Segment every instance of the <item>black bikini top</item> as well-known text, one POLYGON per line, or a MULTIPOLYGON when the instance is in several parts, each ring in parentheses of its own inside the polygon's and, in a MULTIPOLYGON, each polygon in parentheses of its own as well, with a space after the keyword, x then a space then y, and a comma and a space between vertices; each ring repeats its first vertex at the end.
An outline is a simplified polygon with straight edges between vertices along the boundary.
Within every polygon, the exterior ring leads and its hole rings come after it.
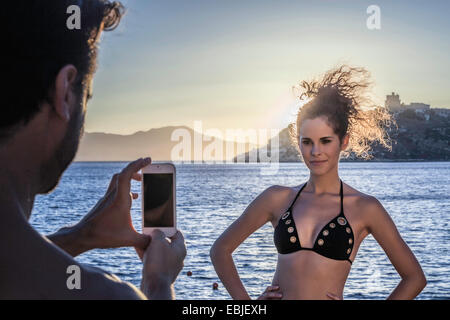
POLYGON ((352 263, 349 258, 353 248, 354 238, 352 229, 344 215, 343 206, 343 184, 340 180, 340 187, 341 209, 339 215, 328 222, 320 231, 315 240, 313 248, 307 248, 301 246, 295 222, 292 213, 292 208, 296 200, 306 185, 306 182, 301 188, 288 210, 280 218, 274 232, 274 242, 277 249, 280 254, 286 254, 302 250, 310 250, 328 258, 336 260, 346 260, 352 263))

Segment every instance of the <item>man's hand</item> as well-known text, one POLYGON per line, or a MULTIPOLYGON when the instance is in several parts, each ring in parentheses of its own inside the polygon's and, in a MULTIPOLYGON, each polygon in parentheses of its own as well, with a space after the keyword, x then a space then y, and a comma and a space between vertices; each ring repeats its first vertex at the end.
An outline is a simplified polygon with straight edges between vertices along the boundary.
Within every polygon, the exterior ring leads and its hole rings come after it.
POLYGON ((151 241, 144 253, 143 258, 143 273, 141 286, 141 290, 146 294, 149 299, 173 299, 174 295, 172 286, 183 267, 183 262, 186 255, 186 248, 184 238, 181 232, 177 231, 175 235, 168 239, 162 231, 156 229, 153 231, 151 241))
POLYGON ((131 179, 138 181, 142 181, 142 175, 137 172, 151 163, 151 158, 142 158, 128 164, 121 172, 113 176, 104 197, 101 198, 90 212, 79 222, 74 226, 62 229, 53 235, 47 237, 52 241, 73 256, 77 255, 85 251, 96 248, 112 248, 128 246, 134 246, 138 251, 145 250, 150 240, 150 236, 138 233, 133 227, 130 212, 132 199, 137 199, 138 193, 131 193, 131 179))

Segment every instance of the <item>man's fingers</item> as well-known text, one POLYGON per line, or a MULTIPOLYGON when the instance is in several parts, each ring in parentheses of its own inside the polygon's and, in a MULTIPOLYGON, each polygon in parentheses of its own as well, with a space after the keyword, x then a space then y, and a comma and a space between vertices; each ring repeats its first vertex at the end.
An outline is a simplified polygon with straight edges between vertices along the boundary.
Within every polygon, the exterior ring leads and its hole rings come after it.
POLYGON ((143 261, 144 252, 146 252, 140 248, 136 247, 134 247, 135 250, 137 254, 141 261, 143 261))
POLYGON ((117 185, 117 181, 119 174, 117 173, 112 176, 114 177, 112 177, 106 193, 106 194, 112 191, 117 185))
POLYGON ((171 237, 170 236, 172 246, 184 246, 185 242, 185 240, 183 235, 178 229, 175 234, 171 237))
POLYGON ((143 247, 142 245, 146 242, 144 241, 143 240, 141 244, 140 242, 140 246, 134 246, 134 248, 141 261, 143 261, 145 253, 147 248, 151 242, 152 241, 152 237, 149 235, 145 235, 147 238, 147 245, 146 243, 143 247))
POLYGON ((152 238, 150 235, 147 235, 136 232, 134 238, 132 245, 133 246, 142 250, 142 252, 146 249, 152 238))
POLYGON ((165 234, 165 233, 158 229, 154 229, 151 234, 152 238, 152 241, 164 241, 169 245, 176 250, 178 250, 180 256, 181 255, 186 256, 186 252, 185 241, 183 236, 181 232, 177 230, 176 234, 174 236, 170 237, 170 244, 169 241, 165 238, 167 238, 165 234))
POLYGON ((186 255, 186 249, 185 240, 183 235, 178 229, 174 236, 171 237, 171 246, 176 247, 185 258, 186 255))
POLYGON ((121 171, 120 175, 125 177, 129 179, 133 176, 133 173, 137 173, 139 170, 148 165, 151 163, 151 158, 141 158, 139 159, 134 161, 130 163, 121 171))
POLYGON ((169 238, 173 241, 172 242, 176 241, 174 242, 183 242, 184 244, 184 237, 182 233, 180 232, 182 231, 177 230, 175 234, 171 237, 169 238))
POLYGON ((132 175, 132 179, 137 181, 141 181, 142 179, 142 174, 138 173, 139 172, 134 172, 132 175))
POLYGON ((139 170, 148 165, 151 163, 151 158, 141 158, 128 164, 121 172, 118 177, 118 187, 123 191, 130 188, 130 181, 133 176, 133 174, 138 172, 139 170))
POLYGON ((137 199, 139 195, 137 194, 139 193, 136 193, 132 192, 131 195, 132 193, 132 198, 135 199, 137 199))
MULTIPOLYGON (((123 175, 123 172, 126 168, 119 174, 119 173, 114 174, 111 180, 107 190, 106 194, 110 193, 113 189, 117 187, 118 179, 121 174, 123 175)), ((141 174, 137 172, 132 172, 131 179, 138 181, 142 181, 142 174, 141 174)), ((139 161, 144 162, 144 166, 148 164, 145 164, 146 160, 144 159, 140 159, 136 161, 139 161)), ((138 197, 133 194, 133 199, 135 199, 138 197)), ((134 162, 130 163, 127 167, 136 162, 135 160, 134 162)), ((150 162, 152 161, 150 160, 149 160, 150 162)))
POLYGON ((166 238, 165 233, 158 229, 154 229, 152 232, 151 237, 152 235, 152 239, 158 240, 162 240, 166 238))

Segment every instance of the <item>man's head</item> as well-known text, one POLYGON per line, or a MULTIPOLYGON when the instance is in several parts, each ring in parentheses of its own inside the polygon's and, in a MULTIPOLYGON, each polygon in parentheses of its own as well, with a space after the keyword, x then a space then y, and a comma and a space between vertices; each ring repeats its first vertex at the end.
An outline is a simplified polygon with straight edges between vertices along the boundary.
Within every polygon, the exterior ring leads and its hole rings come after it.
POLYGON ((92 79, 96 66, 97 46, 100 33, 104 30, 112 30, 117 26, 123 13, 123 7, 120 3, 103 0, 16 0, 3 3, 0 18, 3 46, 0 61, 3 80, 1 101, 2 113, 0 120, 0 151, 10 150, 14 141, 33 141, 36 145, 28 146, 30 151, 29 159, 38 161, 39 182, 38 193, 47 193, 56 186, 62 173, 74 158, 83 130, 86 104, 90 94, 92 79), (40 148, 37 153, 32 147, 40 148), (77 20, 81 23, 70 23, 77 20))

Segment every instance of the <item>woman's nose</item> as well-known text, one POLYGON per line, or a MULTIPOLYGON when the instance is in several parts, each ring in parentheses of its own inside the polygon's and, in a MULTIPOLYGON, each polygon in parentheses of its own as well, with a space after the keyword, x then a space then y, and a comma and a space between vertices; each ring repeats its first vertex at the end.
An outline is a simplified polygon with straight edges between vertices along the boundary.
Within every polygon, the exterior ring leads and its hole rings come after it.
POLYGON ((316 156, 321 154, 321 151, 318 145, 313 145, 311 151, 311 155, 316 156))

